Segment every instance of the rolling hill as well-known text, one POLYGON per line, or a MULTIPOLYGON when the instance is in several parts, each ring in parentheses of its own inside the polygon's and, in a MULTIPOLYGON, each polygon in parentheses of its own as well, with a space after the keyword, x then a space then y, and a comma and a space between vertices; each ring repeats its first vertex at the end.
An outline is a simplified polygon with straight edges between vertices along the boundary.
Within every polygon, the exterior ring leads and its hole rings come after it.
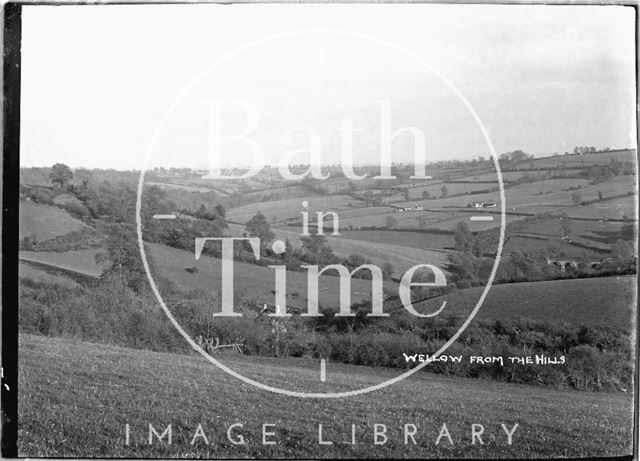
POLYGON ((78 231, 87 228, 86 224, 79 220, 73 217, 66 211, 60 208, 53 206, 35 203, 31 201, 21 201, 19 208, 19 239, 28 236, 34 236, 39 243, 74 231, 78 231))
MULTIPOLYGON (((205 256, 196 261, 193 253, 157 244, 146 244, 146 248, 152 259, 158 274, 164 279, 173 282, 178 289, 187 290, 221 291, 222 277, 221 260, 205 256), (187 272, 185 268, 197 267, 197 272, 187 272)), ((242 262, 234 262, 234 292, 259 305, 274 303, 275 271, 270 268, 242 262)), ((307 309, 307 272, 287 271, 287 305, 299 309, 307 309)), ((319 289, 319 306, 338 306, 340 293, 339 286, 340 278, 332 276, 320 276, 319 289)), ((351 286, 352 303, 354 303, 371 298, 371 281, 362 279, 352 279, 351 286)), ((397 285, 393 282, 386 281, 383 286, 397 294, 397 285)))
MULTIPOLYGON (((411 267, 418 264, 434 264, 442 268, 448 259, 449 252, 440 248, 440 244, 444 239, 438 238, 444 236, 438 235, 433 236, 425 234, 419 234, 412 236, 407 235, 415 243, 406 245, 404 233, 394 233, 392 238, 386 240, 380 239, 373 244, 365 238, 353 238, 349 237, 356 231, 341 231, 339 236, 332 236, 328 230, 327 241, 336 256, 346 258, 354 254, 361 255, 380 267, 387 262, 391 263, 393 267, 393 276, 399 278, 411 267)), ((300 233, 303 229, 299 227, 289 227, 285 229, 279 228, 271 228, 277 238, 284 241, 288 239, 293 247, 301 247, 300 233)), ((229 224, 228 234, 235 236, 242 236, 245 231, 245 226, 236 224, 229 224)), ((451 236, 446 236, 452 241, 451 236)))
MULTIPOLYGON (((636 324, 637 276, 620 276, 504 284, 492 286, 476 318, 488 320, 509 320, 522 318, 552 322, 564 322, 574 326, 580 325, 616 328, 628 332, 634 330, 636 324)), ((447 299, 447 307, 444 312, 466 315, 474 308, 484 287, 476 287, 457 291, 445 296, 433 298, 417 305, 419 311, 431 312, 436 310, 447 299)))
POLYGON ((285 221, 289 219, 301 219, 301 212, 305 210, 302 206, 302 201, 307 201, 310 219, 314 219, 317 211, 327 212, 328 211, 338 211, 348 209, 348 203, 356 201, 353 198, 346 195, 338 195, 316 196, 303 195, 298 198, 294 198, 264 202, 257 202, 232 209, 227 212, 227 220, 238 223, 245 223, 251 219, 257 212, 262 212, 269 222, 278 222, 285 221))

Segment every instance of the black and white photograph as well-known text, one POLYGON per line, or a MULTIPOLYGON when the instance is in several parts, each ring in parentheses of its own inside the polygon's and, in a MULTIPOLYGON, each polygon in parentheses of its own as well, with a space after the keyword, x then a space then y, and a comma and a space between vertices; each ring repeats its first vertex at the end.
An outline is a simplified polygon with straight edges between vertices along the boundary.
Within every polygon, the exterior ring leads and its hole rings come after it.
POLYGON ((637 458, 637 293, 638 205, 636 4, 364 3, 116 3, 98 0, 80 3, 6 3, 3 8, 2 379, 2 454, 4 458, 397 459, 478 459, 637 458))

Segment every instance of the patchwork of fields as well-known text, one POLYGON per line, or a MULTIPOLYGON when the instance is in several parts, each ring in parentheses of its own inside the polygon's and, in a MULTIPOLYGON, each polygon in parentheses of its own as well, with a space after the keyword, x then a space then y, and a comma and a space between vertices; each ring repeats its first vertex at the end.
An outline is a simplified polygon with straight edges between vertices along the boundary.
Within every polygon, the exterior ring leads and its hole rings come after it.
MULTIPOLYGON (((183 351, 184 342, 159 310, 152 296, 129 283, 144 283, 131 217, 118 211, 134 209, 105 187, 97 187, 90 219, 77 219, 61 208, 45 204, 64 188, 21 190, 19 278, 37 281, 22 286, 19 313, 24 330, 50 336, 19 335, 19 448, 21 456, 198 457, 230 458, 441 457, 595 457, 631 454, 633 396, 625 376, 631 376, 630 354, 619 344, 606 351, 597 336, 571 346, 574 336, 611 332, 610 338, 633 336, 637 326, 637 276, 627 275, 494 285, 462 341, 466 349, 490 354, 527 349, 529 339, 539 340, 536 351, 546 351, 558 337, 572 348, 567 357, 588 357, 571 365, 583 371, 582 363, 614 364, 607 385, 564 387, 603 390, 599 393, 554 390, 556 382, 528 376, 526 369, 516 382, 545 383, 546 387, 459 377, 498 375, 469 373, 453 377, 421 372, 389 388, 347 400, 295 399, 257 390, 218 370, 199 356, 160 353, 52 337, 58 334, 157 350, 183 351), (119 275, 101 278, 109 263, 98 264, 95 257, 107 247, 123 269, 119 275), (148 445, 148 423, 159 429, 172 426, 173 443, 148 445), (235 446, 226 436, 226 426, 241 422, 248 444, 235 446), (264 423, 276 424, 276 445, 262 445, 260 431, 264 423), (471 443, 471 424, 482 424, 486 429, 484 444, 471 443), (374 423, 387 426, 387 443, 374 445, 374 423), (208 435, 207 443, 189 443, 200 422, 208 435), (516 322, 514 340, 501 333, 499 322, 516 322), (519 426, 512 444, 508 444, 500 425, 519 426), (453 435, 451 443, 435 443, 443 423, 453 435), (405 441, 406 423, 417 426, 416 444, 405 441), (318 445, 318 424, 332 445, 318 445), (126 423, 132 430, 130 444, 124 441, 126 423), (357 444, 349 443, 353 423, 357 444)), ((391 263, 395 279, 417 264, 449 265, 447 276, 467 277, 454 255, 461 250, 474 273, 456 286, 473 286, 485 275, 465 243, 472 242, 474 255, 492 255, 501 202, 495 175, 484 161, 467 166, 453 163, 434 167, 434 179, 424 182, 404 178, 388 184, 371 178, 354 184, 344 179, 286 184, 270 173, 244 181, 205 181, 193 173, 155 172, 147 185, 159 185, 158 203, 179 215, 174 228, 152 227, 154 240, 189 248, 194 235, 224 227, 225 236, 243 236, 246 222, 261 211, 275 237, 301 248, 301 211, 308 211, 313 227, 316 212, 337 212, 341 235, 324 234, 337 261, 355 255, 380 266, 391 263), (498 207, 469 207, 472 202, 496 202, 498 207), (474 235, 453 229, 465 222, 474 235)), ((241 325, 211 321, 208 310, 222 292, 221 260, 154 243, 145 244, 157 282, 172 309, 181 309, 183 327, 216 341, 242 343, 244 355, 213 350, 224 364, 252 379, 289 390, 312 392, 347 391, 375 385, 397 376, 405 365, 399 351, 436 344, 475 307, 483 287, 461 289, 414 304, 417 311, 432 314, 447 301, 442 317, 416 328, 409 314, 382 319, 321 317, 308 325, 294 317, 282 334, 270 317, 246 315, 241 325), (377 369, 336 362, 378 365, 377 369)), ((633 157, 626 151, 528 160, 504 172, 507 228, 502 281, 593 275, 592 267, 574 275, 553 266, 548 256, 577 260, 571 263, 606 265, 599 274, 634 273, 635 262, 616 270, 620 253, 631 247, 629 224, 637 221, 636 176, 617 174, 605 180, 585 180, 587 168, 633 157)), ((241 310, 275 303, 275 269, 243 262, 234 262, 234 294, 241 310)), ((308 308, 308 272, 286 271, 287 305, 292 312, 308 308)), ((340 300, 340 277, 322 275, 319 280, 319 305, 336 309, 340 300)), ((371 301, 371 280, 351 279, 351 304, 371 301)), ((385 281, 385 312, 400 311, 397 282, 385 281)), ((24 184, 49 184, 46 168, 21 171, 24 184)), ((119 188, 120 172, 95 173, 119 188)), ((123 198, 135 180, 134 172, 123 173, 123 198)), ((317 254, 295 255, 294 263, 326 255, 321 247, 317 254)), ((331 217, 325 218, 325 229, 332 228, 331 217)), ((599 367, 591 374, 601 380, 599 367)))
MULTIPOLYGON (((381 239, 371 240, 366 238, 367 231, 364 237, 352 237, 352 235, 358 235, 358 231, 343 231, 337 236, 327 235, 327 240, 336 256, 346 258, 354 254, 362 256, 380 267, 387 262, 391 263, 393 267, 393 275, 399 277, 410 268, 418 264, 434 264, 442 267, 447 262, 450 252, 443 249, 448 247, 443 245, 445 242, 450 250, 453 244, 451 236, 434 234, 430 235, 424 234, 409 235, 405 236, 400 232, 389 232, 390 236, 385 242, 381 239), (407 244, 406 237, 413 238, 414 244, 407 244), (417 236, 421 236, 420 243, 417 236)), ((272 230, 276 238, 284 241, 288 240, 294 248, 300 248, 302 244, 300 237, 301 228, 295 227, 287 227, 286 229, 274 228, 272 230)), ((233 236, 242 236, 245 232, 245 226, 230 223, 228 233, 233 236)))
MULTIPOLYGON (((501 203, 499 191, 481 192, 497 188, 497 176, 490 166, 476 167, 463 174, 464 169, 443 169, 436 166, 433 170, 434 178, 425 182, 406 180, 401 184, 385 189, 384 182, 370 177, 355 184, 353 196, 345 195, 350 189, 349 181, 344 179, 329 180, 321 184, 326 193, 313 195, 295 185, 285 188, 275 188, 272 193, 287 194, 292 198, 269 200, 270 188, 248 193, 263 201, 232 208, 228 213, 229 220, 241 225, 260 210, 273 226, 284 230, 286 224, 301 223, 302 201, 309 202, 309 216, 313 223, 317 211, 338 212, 342 242, 337 237, 330 240, 337 255, 343 256, 353 243, 346 239, 348 232, 356 232, 364 229, 391 230, 396 229, 422 231, 451 232, 461 222, 465 222, 473 233, 498 227, 500 223, 498 212, 501 203), (473 202, 495 202, 498 206, 492 209, 470 209, 467 205, 473 202), (481 215, 490 212, 494 220, 470 220, 471 216, 481 215), (364 198, 367 193, 379 201, 365 204, 364 198), (423 208, 398 214, 398 208, 416 208, 423 208), (429 199, 423 198, 423 192, 428 192, 429 199), (443 186, 448 194, 444 197, 443 186)), ((614 236, 619 230, 621 221, 637 219, 636 177, 631 175, 620 175, 597 183, 583 177, 566 177, 571 175, 580 176, 587 168, 597 165, 607 165, 612 160, 635 163, 635 150, 622 150, 580 155, 566 155, 531 159, 517 165, 504 165, 506 224, 513 223, 535 214, 548 213, 557 216, 565 212, 571 220, 571 228, 567 236, 575 244, 586 248, 589 257, 609 251, 615 240, 603 241, 602 235, 614 236)), ((515 242, 523 242, 523 247, 540 249, 567 254, 576 254, 576 247, 566 242, 555 241, 559 231, 559 220, 549 219, 549 229, 539 223, 533 228, 521 228, 509 248, 515 248, 515 242), (548 240, 528 237, 535 234, 548 240)), ((412 246, 424 250, 452 248, 450 244, 428 244, 428 246, 412 246)), ((361 235, 355 240, 397 244, 368 238, 361 235)), ((403 255, 391 263, 404 268, 403 255)), ((325 220, 326 229, 332 226, 331 217, 325 220)), ((380 248, 381 253, 390 258, 387 248, 380 248)), ((298 233, 300 228, 285 228, 298 233)), ((405 239, 398 233, 398 243, 405 239)), ((373 255, 363 255, 377 262, 373 255)))
POLYGON ((555 167, 568 168, 584 168, 596 164, 607 164, 613 159, 620 161, 627 161, 636 162, 636 151, 633 149, 623 149, 621 150, 614 150, 607 152, 601 152, 578 155, 558 156, 545 157, 537 159, 533 159, 531 162, 534 168, 551 168, 555 167))
MULTIPOLYGON (((227 218, 231 223, 226 235, 243 235, 244 224, 260 210, 271 224, 276 237, 299 247, 301 227, 289 224, 300 224, 303 200, 308 202, 308 211, 312 223, 316 212, 334 211, 339 214, 340 236, 328 235, 327 240, 335 255, 343 258, 357 254, 380 266, 389 262, 393 267, 393 276, 398 277, 415 264, 431 263, 443 267, 455 245, 452 232, 459 223, 466 223, 473 233, 499 227, 498 208, 473 210, 466 205, 473 201, 491 201, 500 205, 498 192, 473 193, 496 186, 495 173, 481 168, 464 176, 453 170, 441 170, 441 175, 453 175, 456 182, 435 179, 424 185, 419 181, 408 181, 402 186, 408 188, 409 200, 400 192, 384 196, 382 206, 368 206, 358 197, 330 192, 349 190, 349 181, 341 179, 327 181, 325 189, 330 195, 313 194, 298 184, 279 186, 275 178, 244 181, 209 181, 198 179, 180 180, 170 176, 149 183, 186 193, 181 203, 193 202, 194 208, 201 203, 199 195, 225 186, 234 194, 243 189, 245 196, 263 200, 227 210, 227 218), (396 208, 422 206, 423 210, 398 213, 396 208), (493 220, 470 220, 472 216, 492 216, 493 220), (422 198, 422 191, 428 191, 433 198, 426 200, 422 198), (442 197, 442 186, 448 189, 449 197, 442 197), (269 199, 288 194, 288 199, 269 199)), ((566 174, 597 164, 605 164, 613 158, 627 161, 636 155, 629 150, 605 153, 534 159, 523 165, 524 171, 504 171, 507 223, 516 223, 535 213, 551 213, 549 218, 529 222, 508 236, 503 252, 562 254, 567 257, 599 260, 607 255, 618 238, 624 219, 636 220, 636 181, 634 176, 618 176, 597 184, 580 178, 545 179, 545 168, 559 168, 566 174), (538 175, 541 180, 512 185, 508 182, 520 180, 526 174, 530 180, 538 175), (567 230, 557 216, 565 212, 571 220, 567 230), (575 193, 588 205, 576 204, 575 193)), ((20 238, 33 235, 39 243, 89 228, 86 224, 58 207, 23 201, 20 207, 20 238)), ((32 262, 28 271, 33 274, 44 266, 96 277, 104 270, 95 263, 95 250, 77 250, 73 252, 21 252, 21 259, 32 262)), ((46 172, 33 169, 20 172, 25 180, 35 184, 46 183, 46 172)), ((369 178, 356 184, 359 197, 368 186, 374 192, 385 182, 369 178)), ((199 275, 189 274, 182 267, 176 270, 188 286, 203 286, 202 282, 193 283, 199 275)), ((304 274, 292 274, 289 281, 295 292, 304 291, 297 279, 304 274)), ((190 257, 177 257, 187 268, 193 265, 190 257)), ((247 270, 270 273, 269 269, 254 266, 247 270)), ((333 226, 329 216, 324 222, 327 230, 333 226)), ((354 296, 369 290, 355 290, 354 296)))
MULTIPOLYGON (((572 197, 575 192, 579 192, 583 201, 598 199, 598 191, 602 192, 605 198, 614 195, 633 193, 635 189, 635 178, 628 176, 620 176, 599 184, 590 184, 586 179, 547 179, 531 183, 525 183, 505 188, 506 209, 511 211, 528 212, 528 207, 533 206, 547 205, 560 207, 573 205, 572 197)), ((398 206, 412 206, 416 204, 429 208, 464 207, 471 201, 492 201, 499 204, 499 192, 481 194, 475 194, 468 197, 451 197, 428 200, 406 201, 397 203, 398 206)))

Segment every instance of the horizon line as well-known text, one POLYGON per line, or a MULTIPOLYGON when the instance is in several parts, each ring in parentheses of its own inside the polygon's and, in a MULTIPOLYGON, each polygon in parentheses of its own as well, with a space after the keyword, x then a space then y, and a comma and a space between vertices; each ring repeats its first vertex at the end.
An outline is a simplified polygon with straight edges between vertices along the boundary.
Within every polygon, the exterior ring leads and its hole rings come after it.
MULTIPOLYGON (((571 152, 564 153, 556 152, 544 154, 531 154, 533 159, 537 159, 578 155, 581 156, 623 151, 629 151, 636 150, 638 147, 624 147, 622 148, 611 148, 608 150, 596 150, 595 152, 579 154, 571 152)), ((98 170, 128 172, 134 171, 139 172, 143 170, 140 168, 128 168, 77 166, 66 165, 75 170, 98 170)), ((145 171, 152 171, 156 168, 163 168, 167 170, 175 169, 182 170, 186 169, 194 171, 209 171, 209 168, 200 166, 188 166, 174 166, 168 167, 156 166, 152 168, 146 168, 145 171)), ((314 167, 340 168, 343 166, 335 163, 327 164, 301 164, 289 164, 288 168, 305 167, 314 167)), ((479 162, 478 157, 469 159, 453 159, 441 160, 434 162, 425 163, 425 165, 437 165, 441 163, 452 162, 456 161, 466 163, 479 162)), ((45 166, 24 165, 20 164, 18 168, 23 169, 51 168, 56 163, 63 163, 54 161, 53 164, 45 166)), ((252 168, 249 166, 222 166, 221 170, 246 170, 252 168)), ((375 166, 379 166, 379 164, 366 163, 352 165, 353 168, 369 168, 375 166)), ((416 165, 413 163, 408 163, 400 162, 398 163, 392 163, 392 167, 402 167, 416 165)), ((263 166, 260 171, 267 169, 278 169, 280 167, 268 164, 263 166)), ((491 160, 491 156, 483 156, 487 162, 491 160)))

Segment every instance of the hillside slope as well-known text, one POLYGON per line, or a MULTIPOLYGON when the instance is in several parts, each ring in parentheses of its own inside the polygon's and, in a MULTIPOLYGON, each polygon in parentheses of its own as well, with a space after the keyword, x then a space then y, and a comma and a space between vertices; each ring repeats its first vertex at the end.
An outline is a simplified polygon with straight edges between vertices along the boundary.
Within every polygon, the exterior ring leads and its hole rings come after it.
POLYGON ((72 250, 64 252, 24 251, 19 251, 19 260, 28 262, 46 268, 83 276, 94 278, 100 277, 105 268, 105 264, 98 264, 95 258, 99 250, 95 249, 82 249, 80 250, 72 250))
MULTIPOLYGON (((366 241, 349 238, 347 233, 341 231, 341 236, 327 235, 327 241, 336 256, 346 258, 351 255, 356 254, 370 260, 381 268, 387 262, 392 264, 394 277, 400 278, 408 270, 415 265, 429 263, 443 268, 448 259, 449 252, 441 250, 436 251, 429 249, 406 246, 403 240, 404 234, 400 233, 396 235, 395 243, 377 242, 373 243, 366 241)), ((302 245, 300 230, 273 228, 272 230, 277 238, 284 241, 288 239, 293 246, 299 249, 302 245)), ((231 224, 228 232, 234 236, 242 236, 245 231, 245 226, 231 224)), ((423 244, 429 240, 429 236, 422 234, 423 244)))
POLYGON ((26 236, 35 236, 38 242, 45 241, 71 232, 80 230, 88 227, 81 221, 73 217, 66 211, 60 208, 49 205, 39 204, 29 201, 21 201, 19 207, 19 238, 21 239, 26 236))
MULTIPOLYGON (((637 296, 637 276, 620 276, 505 284, 492 286, 478 314, 477 319, 508 320, 523 318, 552 322, 565 322, 572 325, 601 326, 608 326, 627 332, 635 329, 635 308, 637 296)), ((444 299, 448 302, 446 312, 455 312, 465 316, 474 308, 484 287, 476 287, 457 291, 445 296, 433 298, 418 305, 419 311, 430 312, 437 310, 444 299)))
MULTIPOLYGON (((396 457, 419 458, 488 457, 594 457, 631 455, 633 395, 554 391, 550 389, 444 377, 421 372, 385 390, 346 399, 297 399, 255 389, 227 375, 198 357, 149 352, 76 341, 21 335, 19 353, 19 456, 80 457, 192 457, 241 458, 396 457), (171 423, 174 443, 147 445, 149 423, 161 432, 171 423), (233 423, 241 423, 246 445, 231 445, 225 431, 233 423), (266 446, 261 443, 262 424, 274 424, 276 445, 266 446), (376 446, 373 442, 374 424, 386 424, 388 443, 376 446), (470 430, 473 423, 484 425, 484 445, 470 443, 470 430), (404 444, 403 425, 417 425, 416 444, 404 444), (442 425, 446 424, 454 445, 443 439, 439 445, 434 444, 442 425), (189 444, 199 423, 203 426, 209 445, 201 438, 193 445, 189 444), (510 428, 519 423, 510 446, 500 424, 510 428), (318 445, 318 423, 323 425, 324 439, 334 441, 334 445, 318 445), (131 425, 131 445, 124 444, 125 424, 131 425), (351 424, 356 425, 356 445, 342 442, 351 439, 351 424)), ((262 381, 300 390, 340 390, 367 386, 398 375, 394 371, 328 363, 326 383, 319 383, 318 361, 303 359, 276 359, 243 356, 223 359, 227 365, 262 381)))
MULTIPOLYGON (((159 244, 147 243, 145 247, 152 258, 158 273, 161 277, 172 282, 181 290, 200 290, 221 292, 222 282, 222 267, 221 260, 205 256, 196 261, 193 253, 159 244), (197 272, 187 272, 185 268, 197 267, 197 272)), ((235 261, 234 266, 234 291, 237 295, 260 304, 274 304, 275 282, 275 270, 267 267, 235 261)), ((307 272, 286 271, 287 305, 299 309, 307 309, 307 272)), ((339 306, 340 290, 340 277, 321 275, 319 279, 319 306, 335 307, 339 306)), ((352 278, 351 283, 351 299, 353 303, 371 299, 371 280, 352 278)), ((397 295, 397 283, 385 280, 384 287, 397 295)))

